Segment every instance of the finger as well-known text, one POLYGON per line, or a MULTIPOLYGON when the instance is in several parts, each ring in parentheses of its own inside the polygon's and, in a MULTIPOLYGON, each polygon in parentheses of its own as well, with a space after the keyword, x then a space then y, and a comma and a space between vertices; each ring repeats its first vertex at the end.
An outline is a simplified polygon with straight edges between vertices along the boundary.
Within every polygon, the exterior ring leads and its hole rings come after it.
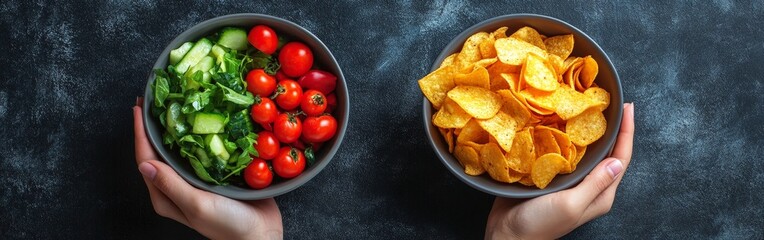
POLYGON ((154 159, 158 159, 158 158, 153 148, 150 144, 144 130, 142 110, 141 107, 135 106, 133 107, 134 123, 135 145, 135 151, 137 164, 141 164, 143 162, 154 159))
POLYGON ((628 165, 631 158, 633 146, 633 140, 635 127, 634 120, 634 107, 633 103, 624 104, 624 108, 623 119, 621 123, 620 129, 615 146, 611 155, 611 157, 614 157, 624 161, 624 166, 628 165))
POLYGON ((171 168, 167 165, 156 160, 150 160, 139 165, 139 169, 144 176, 151 181, 151 183, 169 199, 187 216, 189 215, 194 216, 198 213, 198 197, 205 195, 205 192, 199 190, 190 185, 184 180, 171 168))
POLYGON ((140 106, 139 107, 143 105, 144 98, 142 97, 137 97, 136 100, 136 106, 140 106))
POLYGON ((590 172, 578 186, 564 191, 564 194, 570 196, 568 199, 575 209, 582 209, 582 211, 588 207, 593 201, 593 200, 609 187, 615 180, 618 175, 622 172, 623 166, 620 160, 613 158, 607 158, 600 163, 595 169, 590 172))
POLYGON ((144 176, 144 180, 149 191, 150 198, 154 209, 156 213, 160 215, 177 221, 185 225, 190 227, 188 220, 182 212, 167 196, 154 186, 150 180, 145 177, 144 176))

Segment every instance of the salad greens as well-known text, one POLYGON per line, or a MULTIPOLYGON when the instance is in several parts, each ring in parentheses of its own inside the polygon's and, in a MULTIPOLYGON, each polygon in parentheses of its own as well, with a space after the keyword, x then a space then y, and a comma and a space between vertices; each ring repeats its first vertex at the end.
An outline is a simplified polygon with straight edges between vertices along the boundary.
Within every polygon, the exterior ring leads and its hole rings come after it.
MULTIPOLYGON (((181 156, 189 161, 198 177, 207 182, 222 185, 242 182, 241 172, 258 154, 254 147, 257 137, 249 110, 255 100, 252 94, 246 90, 246 83, 243 79, 251 69, 262 68, 271 73, 278 71, 279 65, 271 56, 260 52, 247 44, 244 50, 231 49, 217 41, 222 32, 199 40, 195 43, 187 42, 171 52, 171 64, 164 69, 154 69, 156 77, 151 87, 154 95, 152 113, 166 130, 163 134, 163 142, 172 149, 177 147, 181 156)), ((234 28, 225 28, 221 31, 229 31, 234 28)), ((246 38, 233 41, 247 41, 246 38)))

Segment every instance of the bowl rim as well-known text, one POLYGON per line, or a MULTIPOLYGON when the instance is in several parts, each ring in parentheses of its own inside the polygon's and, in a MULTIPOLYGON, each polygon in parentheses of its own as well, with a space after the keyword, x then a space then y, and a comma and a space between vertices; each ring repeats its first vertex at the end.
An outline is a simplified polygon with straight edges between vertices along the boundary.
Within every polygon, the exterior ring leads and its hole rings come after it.
POLYGON ((329 48, 317 37, 313 33, 301 26, 288 20, 273 16, 254 13, 236 13, 215 17, 198 23, 179 34, 173 40, 169 42, 156 61, 148 75, 148 79, 144 93, 144 99, 150 99, 149 94, 153 94, 151 86, 155 79, 154 68, 166 68, 167 60, 162 61, 175 47, 173 43, 181 44, 183 39, 188 39, 209 25, 214 25, 218 22, 235 20, 236 21, 246 20, 250 21, 277 22, 304 34, 308 37, 300 40, 309 45, 306 41, 311 41, 321 48, 321 52, 325 50, 330 61, 320 65, 336 67, 336 74, 338 81, 335 92, 342 92, 345 96, 343 100, 338 97, 338 106, 343 103, 345 111, 338 115, 335 110, 338 126, 335 138, 329 141, 333 143, 329 149, 320 149, 326 152, 322 159, 316 159, 316 164, 307 169, 297 177, 283 181, 284 184, 272 185, 265 189, 242 192, 230 190, 231 185, 225 186, 214 185, 203 181, 197 177, 195 173, 185 174, 180 171, 182 163, 176 160, 169 160, 165 158, 173 156, 164 153, 170 151, 160 142, 154 142, 155 134, 162 134, 159 132, 155 133, 151 130, 162 130, 161 126, 156 129, 148 123, 151 113, 152 101, 144 101, 142 106, 144 130, 151 145, 166 164, 170 165, 172 169, 187 182, 196 188, 230 198, 244 200, 255 200, 275 197, 289 192, 303 185, 321 172, 333 158, 343 141, 349 122, 350 105, 349 100, 349 93, 344 75, 339 64, 329 48))
MULTIPOLYGON (((581 172, 573 179, 554 186, 549 186, 544 189, 533 188, 526 191, 499 189, 480 184, 475 178, 484 176, 484 174, 477 176, 470 176, 464 173, 463 167, 455 160, 452 153, 442 153, 435 141, 434 137, 441 137, 432 124, 430 118, 434 110, 426 96, 422 98, 424 126, 430 145, 440 160, 447 169, 461 181, 478 190, 496 196, 510 198, 531 198, 567 189, 582 181, 598 164, 612 152, 620 127, 623 111, 623 92, 620 77, 614 65, 605 51, 587 34, 569 23, 553 17, 529 13, 518 13, 494 17, 475 24, 461 32, 446 45, 437 57, 430 68, 430 72, 435 71, 446 57, 453 53, 445 51, 452 45, 462 46, 467 37, 475 33, 486 25, 496 22, 503 22, 515 20, 535 20, 550 21, 560 25, 587 41, 592 43, 592 48, 601 53, 605 61, 604 67, 609 67, 614 76, 616 88, 619 97, 618 101, 611 101, 610 106, 616 104, 617 122, 610 136, 604 135, 599 141, 604 140, 608 141, 606 146, 608 150, 604 157, 596 160, 595 164, 581 168, 575 170, 581 172), (451 161, 444 155, 450 155, 451 161)), ((600 63, 600 69, 604 66, 600 63)), ((509 183, 504 186, 511 186, 509 183)))

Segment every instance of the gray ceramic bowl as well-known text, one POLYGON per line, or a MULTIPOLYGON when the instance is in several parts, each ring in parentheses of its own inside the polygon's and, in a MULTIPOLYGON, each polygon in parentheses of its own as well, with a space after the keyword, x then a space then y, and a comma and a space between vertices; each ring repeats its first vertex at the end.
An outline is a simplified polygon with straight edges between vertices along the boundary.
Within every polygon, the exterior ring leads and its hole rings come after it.
POLYGON ((342 141, 348 124, 349 115, 349 98, 345 79, 339 65, 327 47, 315 36, 307 30, 289 21, 272 16, 257 14, 232 14, 211 19, 198 24, 180 34, 168 45, 160 55, 153 68, 166 68, 168 60, 169 52, 187 41, 195 41, 202 37, 207 36, 226 26, 239 26, 247 29, 259 24, 264 24, 269 26, 281 35, 287 36, 293 40, 300 40, 312 49, 314 56, 314 68, 319 68, 334 74, 338 77, 335 93, 337 97, 337 105, 334 115, 338 122, 338 127, 336 136, 324 144, 322 149, 316 153, 316 162, 310 167, 305 169, 303 173, 292 179, 274 183, 265 189, 257 190, 235 186, 219 186, 207 183, 196 176, 188 161, 180 156, 176 148, 172 150, 162 143, 161 134, 165 131, 156 118, 151 117, 150 111, 153 101, 153 93, 150 87, 154 80, 155 76, 153 72, 149 74, 143 107, 145 129, 153 146, 164 160, 187 181, 195 187, 235 199, 250 200, 269 198, 283 194, 295 189, 307 182, 319 173, 330 161, 337 151, 342 141))
POLYGON ((579 182, 602 160, 608 155, 614 145, 622 117, 623 105, 622 91, 619 77, 614 66, 605 53, 593 40, 580 30, 560 20, 545 16, 530 14, 513 14, 493 18, 477 24, 464 31, 452 40, 440 54, 432 66, 431 71, 436 70, 442 61, 451 54, 460 50, 465 40, 473 34, 481 31, 490 32, 500 27, 505 26, 509 27, 508 34, 524 26, 530 26, 546 36, 552 36, 562 34, 573 34, 575 41, 574 50, 571 56, 582 56, 591 55, 599 64, 599 72, 595 81, 600 87, 606 89, 611 95, 611 102, 608 108, 603 112, 608 122, 607 129, 603 137, 589 146, 585 155, 573 173, 559 175, 544 189, 539 189, 535 187, 527 187, 520 184, 508 184, 499 182, 492 179, 486 174, 479 176, 472 176, 465 174, 463 168, 453 155, 448 152, 448 146, 430 120, 434 110, 427 99, 423 98, 423 115, 425 128, 432 146, 440 159, 450 171, 462 181, 479 190, 497 196, 512 198, 530 198, 566 189, 573 186, 579 182))

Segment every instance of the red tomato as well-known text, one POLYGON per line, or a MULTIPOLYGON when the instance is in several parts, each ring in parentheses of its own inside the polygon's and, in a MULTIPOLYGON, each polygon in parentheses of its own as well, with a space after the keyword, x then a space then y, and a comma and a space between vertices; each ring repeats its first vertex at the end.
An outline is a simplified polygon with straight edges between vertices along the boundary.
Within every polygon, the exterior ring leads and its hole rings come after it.
POLYGON ((262 189, 268 187, 271 183, 273 178, 273 174, 264 159, 256 158, 244 169, 244 177, 246 184, 255 189, 262 189))
POLYGON ((291 144, 291 146, 298 149, 302 151, 303 150, 307 147, 310 146, 304 142, 304 141, 300 139, 291 144))
POLYGON ((302 131, 302 123, 298 117, 291 113, 280 113, 276 119, 273 126, 274 134, 279 141, 283 143, 289 144, 294 142, 298 140, 302 131))
POLYGON ((278 110, 275 103, 270 99, 266 97, 255 96, 255 102, 251 108, 251 116, 253 120, 257 123, 264 124, 268 124, 275 121, 278 115, 278 110))
POLYGON ((279 70, 276 74, 275 76, 277 81, 280 81, 289 79, 289 77, 284 74, 282 70, 279 70))
POLYGON ((331 93, 335 90, 336 86, 337 77, 330 73, 325 71, 319 70, 310 70, 298 80, 299 84, 305 89, 313 89, 317 90, 326 95, 331 93))
POLYGON ((287 111, 293 110, 299 106, 302 99, 303 92, 302 89, 296 81, 291 80, 287 79, 279 82, 276 90, 276 94, 275 100, 279 107, 287 111))
POLYGON ((275 158, 280 148, 280 144, 278 140, 272 132, 268 131, 262 131, 258 133, 257 143, 253 145, 258 153, 260 158, 268 160, 275 158))
POLYGON ((246 78, 247 86, 247 90, 254 95, 268 96, 271 95, 276 88, 276 79, 272 76, 265 73, 263 69, 254 69, 247 74, 246 78))
POLYGON ((325 96, 320 92, 316 90, 308 90, 303 94, 303 98, 301 104, 301 108, 304 113, 308 116, 317 116, 321 114, 326 110, 327 104, 325 96))
POLYGON ((287 76, 294 77, 300 77, 310 70, 313 64, 313 55, 309 47, 300 42, 289 42, 282 47, 279 54, 278 59, 281 65, 281 69, 287 76))
POLYGON ((325 112, 328 113, 332 113, 336 107, 337 105, 337 100, 336 95, 332 93, 326 96, 327 107, 325 112))
POLYGON ((273 168, 276 174, 284 178, 292 178, 297 176, 302 173, 304 169, 306 164, 306 160, 303 153, 296 148, 288 147, 284 147, 280 149, 278 156, 273 160, 273 168))
POLYGON ((249 43, 257 49, 264 53, 269 55, 273 54, 276 50, 278 45, 278 38, 274 30, 267 26, 263 25, 257 25, 251 29, 248 35, 248 39, 249 43))
POLYGON ((305 119, 302 133, 303 137, 307 142, 316 143, 321 143, 326 141, 330 139, 335 135, 337 128, 337 123, 334 117, 330 115, 323 115, 316 117, 309 117, 305 119))

